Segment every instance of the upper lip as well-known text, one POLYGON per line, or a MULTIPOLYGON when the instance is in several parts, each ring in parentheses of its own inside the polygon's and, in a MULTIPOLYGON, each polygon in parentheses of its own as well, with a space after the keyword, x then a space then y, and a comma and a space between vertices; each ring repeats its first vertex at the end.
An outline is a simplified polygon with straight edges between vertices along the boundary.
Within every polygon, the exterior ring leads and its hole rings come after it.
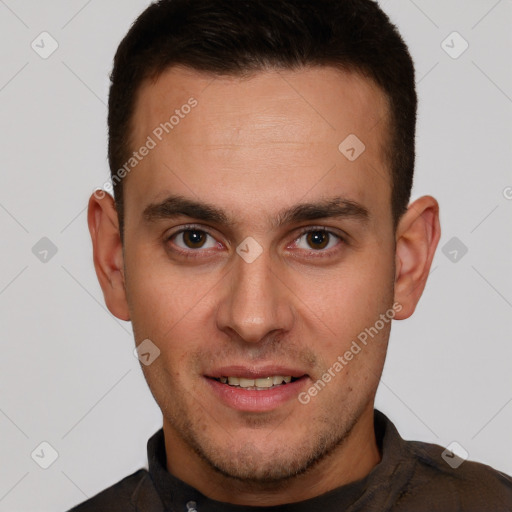
POLYGON ((299 369, 283 366, 273 365, 256 367, 244 365, 232 365, 219 368, 217 368, 206 373, 205 376, 212 378, 231 377, 229 376, 251 379, 261 378, 271 376, 289 376, 297 378, 307 375, 305 372, 299 369))

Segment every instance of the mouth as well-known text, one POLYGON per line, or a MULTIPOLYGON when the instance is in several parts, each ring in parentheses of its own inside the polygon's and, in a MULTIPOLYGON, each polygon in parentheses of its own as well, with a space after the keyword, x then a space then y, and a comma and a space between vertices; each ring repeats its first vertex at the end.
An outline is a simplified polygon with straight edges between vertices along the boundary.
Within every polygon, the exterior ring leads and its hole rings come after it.
POLYGON ((301 377, 273 375, 271 376, 261 377, 253 379, 249 378, 234 376, 224 376, 212 379, 216 381, 234 388, 240 388, 248 390, 265 391, 294 382, 300 379, 301 377))
POLYGON ((232 366, 217 369, 204 376, 214 396, 222 403, 231 409, 248 412, 267 412, 278 409, 287 403, 289 404, 296 400, 298 395, 306 387, 309 377, 303 371, 275 365, 259 368, 240 366, 232 366))

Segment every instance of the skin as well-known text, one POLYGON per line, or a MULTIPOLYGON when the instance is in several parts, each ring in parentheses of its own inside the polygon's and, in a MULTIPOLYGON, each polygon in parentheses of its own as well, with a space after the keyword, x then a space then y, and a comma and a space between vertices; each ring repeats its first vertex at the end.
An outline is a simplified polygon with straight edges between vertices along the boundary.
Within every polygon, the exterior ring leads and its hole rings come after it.
POLYGON ((358 75, 327 67, 260 72, 244 78, 213 76, 174 66, 140 89, 134 117, 133 149, 141 147, 154 129, 193 96, 199 104, 133 169, 123 182, 125 201, 125 237, 123 250, 113 198, 90 196, 88 217, 96 270, 108 308, 118 318, 132 321, 136 345, 148 337, 162 351, 151 365, 142 367, 150 388, 162 411, 168 471, 213 499, 243 505, 269 506, 305 500, 366 476, 380 460, 373 424, 374 399, 385 358, 390 329, 389 323, 305 406, 295 399, 267 412, 244 412, 225 406, 211 390, 205 377, 212 369, 235 363, 253 367, 274 363, 300 369, 306 376, 300 391, 307 391, 350 347, 353 340, 396 303, 401 306, 394 319, 405 319, 412 314, 423 291, 440 234, 438 203, 427 195, 413 202, 394 230, 391 208, 390 176, 383 150, 388 142, 388 107, 385 95, 375 84, 358 75), (354 216, 330 217, 275 225, 278 213, 302 203, 315 203, 340 196, 368 210, 367 219, 354 216), (205 222, 189 216, 145 220, 143 212, 149 205, 159 203, 172 194, 223 209, 229 223, 205 222), (349 134, 355 134, 367 147, 352 163, 337 148, 349 134), (249 264, 235 250, 249 235, 259 243, 263 253, 249 264), (190 223, 209 234, 203 248, 191 245, 190 238, 176 233, 190 223), (300 231, 305 228, 328 229, 326 248, 300 231), (179 249, 196 256, 189 258, 177 254, 179 249))

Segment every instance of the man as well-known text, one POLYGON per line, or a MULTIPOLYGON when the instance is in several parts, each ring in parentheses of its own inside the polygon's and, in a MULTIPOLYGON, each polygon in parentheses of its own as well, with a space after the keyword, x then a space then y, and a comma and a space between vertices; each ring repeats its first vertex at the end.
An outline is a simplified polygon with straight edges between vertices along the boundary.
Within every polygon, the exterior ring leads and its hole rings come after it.
POLYGON ((422 293, 440 235, 438 203, 427 195, 408 205, 413 176, 416 105, 413 64, 402 38, 375 2, 368 0, 164 0, 150 6, 138 19, 120 45, 115 58, 109 102, 109 156, 115 198, 97 191, 90 199, 88 219, 94 250, 94 263, 108 308, 118 318, 131 321, 144 375, 163 414, 163 428, 148 441, 149 472, 142 469, 72 510, 210 511, 267 509, 278 511, 355 511, 512 510, 512 479, 484 465, 466 461, 459 465, 445 463, 442 446, 403 441, 389 419, 374 409, 374 398, 384 363, 392 320, 411 316, 422 293))

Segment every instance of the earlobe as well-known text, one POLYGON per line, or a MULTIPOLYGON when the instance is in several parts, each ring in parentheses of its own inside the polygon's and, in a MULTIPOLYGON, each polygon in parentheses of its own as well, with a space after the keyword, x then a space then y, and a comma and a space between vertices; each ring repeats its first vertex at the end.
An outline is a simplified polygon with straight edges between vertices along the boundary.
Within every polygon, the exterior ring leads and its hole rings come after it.
POLYGON ((111 313, 119 319, 129 321, 130 317, 125 288, 123 254, 123 249, 120 235, 118 218, 114 200, 110 195, 102 191, 97 191, 90 196, 88 207, 88 224, 93 247, 93 260, 97 276, 104 295, 105 302, 111 313))
POLYGON ((430 196, 423 196, 411 204, 400 220, 396 233, 396 250, 395 301, 402 305, 402 310, 396 315, 396 319, 405 319, 412 315, 425 287, 436 248, 440 238, 439 206, 436 200, 430 196))

